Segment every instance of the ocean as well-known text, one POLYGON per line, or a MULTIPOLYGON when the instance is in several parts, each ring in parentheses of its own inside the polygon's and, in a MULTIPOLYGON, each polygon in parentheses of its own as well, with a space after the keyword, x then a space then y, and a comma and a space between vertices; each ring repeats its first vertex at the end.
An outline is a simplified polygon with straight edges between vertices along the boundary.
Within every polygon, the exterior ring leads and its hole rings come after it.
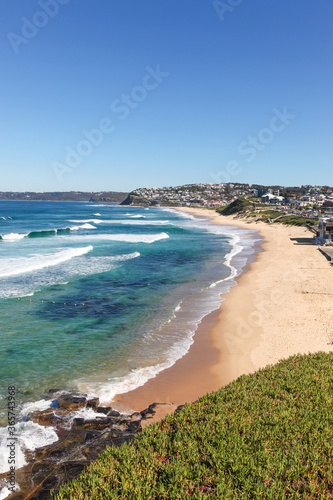
POLYGON ((116 395, 138 387, 183 356, 190 347, 195 330, 203 317, 219 307, 221 294, 237 283, 235 279, 255 256, 260 238, 256 231, 213 225, 204 217, 197 218, 171 209, 66 202, 0 201, 0 208, 0 451, 0 472, 8 471, 8 458, 6 453, 7 425, 7 387, 16 387, 16 429, 18 437, 17 468, 25 464, 25 452, 55 441, 57 437, 52 427, 43 427, 26 419, 29 412, 50 406, 45 396, 50 389, 79 390, 100 397, 101 403, 107 403, 116 395))

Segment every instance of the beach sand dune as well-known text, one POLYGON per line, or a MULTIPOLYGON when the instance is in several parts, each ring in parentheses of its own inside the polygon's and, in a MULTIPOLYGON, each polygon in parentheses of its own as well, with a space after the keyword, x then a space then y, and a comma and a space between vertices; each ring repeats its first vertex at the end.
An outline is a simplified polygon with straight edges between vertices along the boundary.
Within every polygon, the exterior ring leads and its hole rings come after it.
MULTIPOLYGON (((203 319, 194 337, 194 341, 188 353, 170 368, 162 372, 138 389, 117 397, 116 400, 136 410, 140 410, 152 402, 168 402, 176 405, 194 401, 199 397, 228 383, 243 374, 247 374, 295 354, 321 351, 328 352, 333 350, 333 327, 332 322, 333 300, 333 268, 314 245, 297 244, 301 241, 312 236, 306 228, 251 222, 230 216, 222 216, 215 212, 193 208, 178 208, 195 216, 208 216, 213 224, 231 225, 259 231, 264 241, 262 247, 264 251, 258 254, 256 261, 249 265, 249 269, 237 279, 238 285, 231 288, 230 292, 222 296, 221 308, 203 319)), ((169 411, 166 406, 165 413, 169 411)))

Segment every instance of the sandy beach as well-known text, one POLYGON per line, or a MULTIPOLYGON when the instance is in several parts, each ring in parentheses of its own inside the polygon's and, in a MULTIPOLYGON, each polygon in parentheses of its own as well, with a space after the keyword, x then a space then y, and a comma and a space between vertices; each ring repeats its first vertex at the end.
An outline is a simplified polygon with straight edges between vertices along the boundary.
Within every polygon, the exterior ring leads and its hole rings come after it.
MULTIPOLYGON (((154 401, 171 403, 177 405, 194 401, 199 397, 228 383, 243 374, 247 374, 295 354, 321 351, 328 352, 333 350, 332 304, 333 288, 333 268, 314 245, 298 244, 313 235, 304 227, 291 227, 275 224, 255 223, 230 216, 220 216, 217 212, 194 208, 178 208, 195 216, 207 216, 213 224, 231 225, 259 231, 264 241, 263 250, 245 273, 237 279, 237 286, 232 287, 229 293, 222 295, 220 309, 203 319, 195 334, 193 343, 188 353, 170 368, 162 372, 138 389, 116 397, 117 402, 139 411, 154 401)), ((155 418, 161 418, 175 406, 167 406, 155 418)))

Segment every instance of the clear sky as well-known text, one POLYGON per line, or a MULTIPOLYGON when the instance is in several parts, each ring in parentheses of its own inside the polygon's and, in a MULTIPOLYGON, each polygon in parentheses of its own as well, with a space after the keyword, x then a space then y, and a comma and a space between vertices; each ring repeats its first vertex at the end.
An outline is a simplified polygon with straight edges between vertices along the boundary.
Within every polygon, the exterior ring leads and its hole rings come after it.
POLYGON ((7 1, 1 15, 0 142, 1 190, 68 191, 131 190, 137 187, 165 186, 199 182, 239 182, 292 185, 309 184, 333 184, 332 153, 333 77, 333 0, 28 0, 7 1))

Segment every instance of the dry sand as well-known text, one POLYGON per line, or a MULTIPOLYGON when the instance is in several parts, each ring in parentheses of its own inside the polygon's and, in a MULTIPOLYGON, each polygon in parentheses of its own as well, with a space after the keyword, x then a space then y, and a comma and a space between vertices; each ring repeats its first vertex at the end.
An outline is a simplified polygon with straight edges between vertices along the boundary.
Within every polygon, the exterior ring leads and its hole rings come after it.
MULTIPOLYGON (((202 209, 178 208, 193 215, 209 217, 214 224, 230 225, 258 230, 264 240, 262 247, 264 251, 258 254, 257 259, 246 273, 237 278, 238 285, 225 294, 219 310, 206 317, 200 324, 189 352, 170 368, 162 372, 138 389, 117 397, 116 401, 139 411, 154 401, 172 403, 176 405, 194 401, 199 397, 228 383, 243 374, 247 374, 294 354, 333 350, 333 326, 332 322, 333 300, 333 268, 314 245, 297 245, 300 240, 313 236, 305 227, 289 227, 277 224, 249 223, 243 219, 221 216, 215 212, 202 209)), ((161 418, 173 408, 167 407, 157 417, 161 418)))

